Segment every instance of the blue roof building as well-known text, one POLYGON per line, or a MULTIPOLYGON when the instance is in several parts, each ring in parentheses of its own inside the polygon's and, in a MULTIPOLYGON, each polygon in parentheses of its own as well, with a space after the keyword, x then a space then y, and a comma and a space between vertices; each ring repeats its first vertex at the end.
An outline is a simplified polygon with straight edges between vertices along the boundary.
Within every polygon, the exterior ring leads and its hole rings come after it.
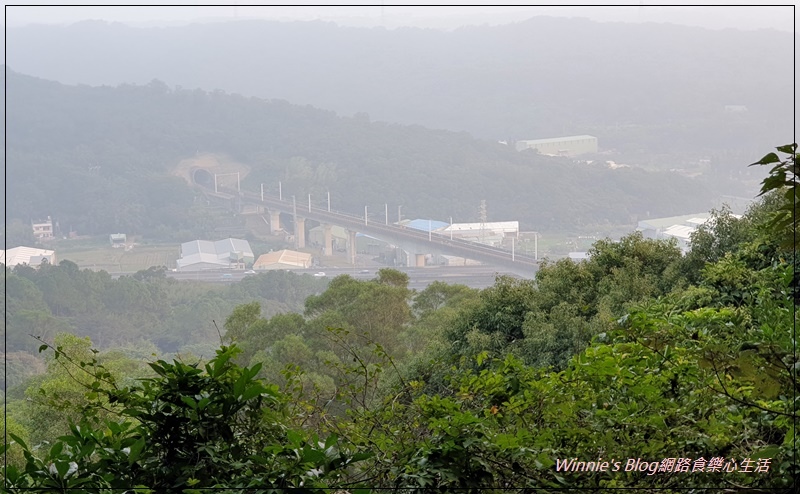
POLYGON ((437 229, 449 226, 449 223, 436 220, 422 219, 417 219, 411 220, 402 225, 410 228, 427 232, 437 230, 437 229))

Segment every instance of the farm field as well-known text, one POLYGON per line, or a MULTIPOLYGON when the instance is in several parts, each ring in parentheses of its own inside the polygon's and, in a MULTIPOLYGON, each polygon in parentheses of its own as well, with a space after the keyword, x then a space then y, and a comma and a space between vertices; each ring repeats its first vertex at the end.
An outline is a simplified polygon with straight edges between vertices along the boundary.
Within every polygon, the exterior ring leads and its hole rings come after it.
POLYGON ((104 270, 112 274, 117 273, 129 273, 147 269, 153 266, 165 266, 169 269, 176 267, 176 260, 179 256, 180 250, 179 245, 142 245, 127 251, 122 248, 113 248, 109 246, 97 247, 88 247, 84 249, 65 250, 57 252, 58 260, 68 260, 75 263, 80 267, 99 271, 104 270))

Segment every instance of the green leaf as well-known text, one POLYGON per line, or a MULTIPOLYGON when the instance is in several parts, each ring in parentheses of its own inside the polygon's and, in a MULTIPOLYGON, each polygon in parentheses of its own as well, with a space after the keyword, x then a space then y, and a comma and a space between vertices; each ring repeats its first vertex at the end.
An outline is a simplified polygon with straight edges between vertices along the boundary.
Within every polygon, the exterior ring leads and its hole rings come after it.
POLYGON ((137 440, 134 444, 130 446, 130 452, 128 456, 128 460, 129 464, 133 464, 138 459, 141 452, 145 445, 145 439, 142 437, 137 440))
POLYGON ((49 457, 52 458, 58 455, 62 452, 64 444, 60 441, 57 441, 51 448, 49 453, 49 457))
POLYGON ((242 398, 243 401, 247 401, 259 395, 263 392, 264 388, 259 384, 251 386, 243 393, 242 398))
POLYGON ((263 364, 264 363, 258 362, 249 369, 244 369, 247 371, 245 372, 248 377, 248 379, 251 379, 256 376, 261 369, 263 364))
POLYGON ((213 369, 213 377, 219 377, 225 372, 227 363, 230 359, 231 355, 228 353, 221 353, 213 360, 214 364, 213 369))
POLYGON ((752 455, 751 454, 751 458, 755 459, 762 458, 777 458, 780 454, 781 448, 776 445, 769 445, 752 455))
POLYGON ((779 162, 781 161, 779 157, 776 153, 772 152, 763 157, 758 161, 748 166, 760 165, 764 165, 779 162))
POLYGON ((49 346, 46 344, 44 344, 39 346, 38 351, 40 353, 48 349, 49 346))
POLYGON ((233 394, 237 397, 244 395, 244 388, 246 384, 246 375, 241 375, 234 384, 233 394))
POLYGON ((283 447, 280 445, 268 445, 261 449, 265 453, 269 453, 275 455, 280 453, 283 451, 283 447))
POLYGON ((295 445, 299 444, 302 440, 302 436, 297 432, 293 430, 289 430, 286 434, 288 442, 291 444, 295 445))
POLYGON ((307 446, 302 450, 302 461, 312 463, 316 465, 323 464, 326 458, 323 452, 311 448, 307 446))
POLYGON ((149 366, 158 374, 164 377, 166 377, 166 371, 165 367, 168 365, 165 361, 161 360, 158 361, 154 363, 148 363, 149 366))
POLYGON ((30 449, 24 441, 16 435, 8 431, 8 435, 25 450, 29 450, 30 449))
POLYGON ((792 143, 794 144, 790 144, 777 147, 776 149, 781 152, 788 154, 794 154, 796 149, 797 149, 797 143, 792 143))
POLYGON ((54 464, 60 478, 64 478, 69 469, 69 463, 64 461, 55 461, 54 464))
POLYGON ((186 396, 181 396, 181 401, 188 406, 193 409, 197 409, 197 404, 195 400, 190 397, 186 396))
POLYGON ((326 439, 325 444, 325 448, 327 449, 332 447, 336 445, 338 441, 338 437, 335 433, 331 433, 326 439))
POLYGON ((206 408, 211 401, 210 397, 206 397, 201 399, 198 403, 198 409, 203 410, 206 408))

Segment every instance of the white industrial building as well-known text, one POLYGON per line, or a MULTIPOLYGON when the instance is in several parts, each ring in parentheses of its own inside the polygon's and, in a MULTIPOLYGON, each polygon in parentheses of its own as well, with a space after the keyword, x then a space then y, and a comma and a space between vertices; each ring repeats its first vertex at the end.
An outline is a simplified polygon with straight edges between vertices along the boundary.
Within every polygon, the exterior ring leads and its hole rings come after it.
POLYGON ((7 267, 13 267, 17 265, 23 264, 35 267, 40 266, 42 262, 46 262, 52 265, 56 263, 55 251, 29 247, 20 246, 6 250, 0 250, 0 262, 7 267))
MULTIPOLYGON (((709 213, 696 213, 694 214, 644 220, 639 222, 637 230, 642 232, 645 238, 662 239, 668 239, 673 238, 677 240, 679 246, 684 253, 690 249, 690 242, 692 233, 696 231, 698 227, 712 220, 709 213)), ((741 215, 732 215, 736 218, 741 218, 741 215)))
POLYGON ((558 156, 566 156, 570 157, 585 154, 598 152, 598 141, 597 137, 586 135, 571 136, 531 140, 522 140, 516 142, 516 151, 522 151, 532 149, 543 155, 558 156))
POLYGON ((511 236, 515 237, 519 237, 519 221, 507 221, 503 222, 469 223, 456 223, 433 230, 439 234, 451 236, 455 238, 497 246, 501 245, 504 238, 511 236))
POLYGON ((217 241, 197 240, 181 244, 181 258, 177 260, 177 271, 198 271, 218 269, 244 269, 247 264, 254 262, 254 255, 247 240, 229 238, 217 241))

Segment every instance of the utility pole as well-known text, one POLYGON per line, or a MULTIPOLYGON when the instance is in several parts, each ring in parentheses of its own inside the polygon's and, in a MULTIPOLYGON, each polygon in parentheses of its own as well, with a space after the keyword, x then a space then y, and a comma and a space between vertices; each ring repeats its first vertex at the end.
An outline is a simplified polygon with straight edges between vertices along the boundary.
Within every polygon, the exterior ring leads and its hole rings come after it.
POLYGON ((485 243, 485 224, 487 220, 487 215, 486 202, 485 200, 481 200, 479 211, 480 225, 480 235, 481 243, 485 243))
POLYGON ((327 191, 327 211, 329 212, 331 211, 330 202, 330 193, 331 192, 327 191))
POLYGON ((452 216, 450 216, 450 239, 452 242, 453 238, 453 225, 452 216))
POLYGON ((309 194, 308 197, 308 211, 311 212, 311 194, 309 194))
POLYGON ((262 182, 260 186, 261 192, 261 201, 264 202, 264 185, 262 182))
POLYGON ((297 229, 297 219, 296 200, 294 195, 292 195, 293 209, 294 234, 295 244, 295 248, 298 248, 299 243, 299 239, 297 229))

